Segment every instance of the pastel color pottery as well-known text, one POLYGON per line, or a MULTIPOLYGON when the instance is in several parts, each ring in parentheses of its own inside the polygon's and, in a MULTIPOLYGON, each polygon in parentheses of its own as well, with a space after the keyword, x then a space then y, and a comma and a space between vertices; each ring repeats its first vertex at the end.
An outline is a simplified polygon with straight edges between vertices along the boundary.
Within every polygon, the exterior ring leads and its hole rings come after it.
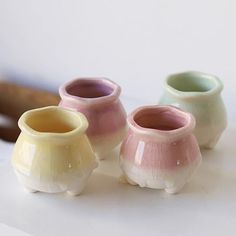
POLYGON ((121 90, 120 86, 108 79, 104 78, 80 78, 64 84, 60 87, 59 92, 62 100, 58 106, 83 113, 87 118, 90 124, 88 129, 87 134, 95 152, 99 159, 103 159, 107 157, 110 152, 119 144, 121 143, 126 131, 126 113, 119 99, 119 97, 121 90))
POLYGON ((128 133, 121 146, 120 159, 120 165, 126 179, 131 184, 137 184, 141 187, 146 187, 156 189, 165 189, 166 192, 171 193, 177 193, 185 185, 201 162, 201 154, 195 137, 192 133, 195 126, 195 120, 192 115, 172 106, 154 106, 144 106, 137 109, 127 117, 129 128, 128 133))
POLYGON ((12 164, 19 181, 28 191, 33 192, 40 191, 50 193, 67 192, 72 195, 79 195, 84 188, 90 175, 97 164, 95 157, 88 139, 85 132, 88 126, 88 122, 83 114, 74 112, 54 106, 50 106, 42 108, 31 110, 24 113, 20 118, 18 123, 21 130, 21 133, 15 145, 12 160, 12 164))
POLYGON ((165 82, 164 87, 165 90, 163 95, 160 100, 159 104, 165 105, 170 104, 178 107, 193 114, 196 120, 196 127, 194 133, 196 137, 201 148, 213 148, 218 141, 227 124, 226 112, 224 104, 221 97, 221 93, 223 86, 222 82, 215 76, 199 72, 185 72, 183 73, 175 74, 168 77, 165 82))

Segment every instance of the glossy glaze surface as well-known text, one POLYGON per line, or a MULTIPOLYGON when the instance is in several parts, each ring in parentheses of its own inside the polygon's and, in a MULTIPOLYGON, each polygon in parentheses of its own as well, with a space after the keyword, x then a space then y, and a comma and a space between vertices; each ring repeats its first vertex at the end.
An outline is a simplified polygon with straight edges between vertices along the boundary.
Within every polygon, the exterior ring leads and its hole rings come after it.
POLYGON ((62 85, 59 90, 61 98, 60 106, 65 108, 83 113, 87 118, 90 124, 87 133, 95 152, 100 159, 104 159, 107 153, 116 147, 121 142, 126 130, 126 113, 119 99, 121 88, 112 81, 105 78, 79 78, 62 85))
POLYGON ((227 120, 225 107, 223 101, 221 97, 221 92, 223 88, 222 82, 215 76, 199 72, 185 72, 183 73, 175 74, 168 77, 165 82, 164 87, 164 93, 159 102, 159 104, 167 105, 168 104, 173 105, 191 113, 195 116, 196 122, 196 127, 194 133, 201 148, 214 148, 227 124, 227 120))
POLYGON ((127 135, 122 144, 120 156, 120 165, 128 182, 132 184, 137 184, 142 187, 147 187, 160 189, 164 189, 170 193, 175 193, 179 191, 189 179, 201 161, 201 154, 196 140, 192 132, 195 125, 195 119, 191 114, 181 111, 181 110, 171 106, 145 106, 137 109, 128 116, 128 120, 129 130, 127 135))
POLYGON ((34 192, 39 191, 51 193, 62 192, 66 191, 73 195, 78 195, 83 189, 87 182, 87 180, 94 168, 98 166, 89 141, 85 133, 88 126, 87 120, 83 114, 66 110, 62 108, 52 106, 43 108, 31 110, 24 113, 19 120, 18 124, 21 130, 21 133, 16 143, 13 151, 12 164, 19 180, 27 190, 34 192))

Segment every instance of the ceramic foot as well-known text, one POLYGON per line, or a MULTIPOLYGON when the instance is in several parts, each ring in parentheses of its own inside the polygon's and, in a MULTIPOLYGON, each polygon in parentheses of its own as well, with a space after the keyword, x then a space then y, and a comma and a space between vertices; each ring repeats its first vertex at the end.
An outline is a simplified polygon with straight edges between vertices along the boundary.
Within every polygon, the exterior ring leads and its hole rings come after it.
POLYGON ((121 181, 119 182, 126 183, 127 183, 131 185, 137 185, 137 183, 131 180, 128 176, 124 175, 121 175, 119 179, 121 181))
POLYGON ((96 156, 98 160, 104 160, 108 158, 109 158, 110 154, 109 156, 109 152, 100 152, 98 153, 97 151, 96 156))
POLYGON ((201 146, 201 149, 211 150, 215 147, 216 143, 217 142, 213 143, 209 143, 203 146, 201 146))
POLYGON ((73 196, 77 196, 81 194, 84 189, 85 186, 83 185, 78 188, 74 190, 69 190, 68 189, 67 194, 73 196))
POLYGON ((179 192, 181 192, 179 191, 183 188, 184 184, 179 184, 179 185, 171 187, 169 187, 165 188, 165 191, 169 194, 175 194, 179 192))
POLYGON ((119 182, 124 183, 122 184, 127 184, 128 182, 125 176, 126 175, 121 175, 119 178, 119 182))
POLYGON ((67 194, 71 196, 77 196, 81 194, 83 192, 81 191, 67 191, 67 194))
POLYGON ((218 135, 212 140, 211 140, 201 148, 205 149, 213 149, 216 145, 220 138, 220 135, 218 135))
POLYGON ((37 190, 29 188, 29 187, 24 186, 24 190, 27 192, 31 193, 35 193, 38 192, 37 190))

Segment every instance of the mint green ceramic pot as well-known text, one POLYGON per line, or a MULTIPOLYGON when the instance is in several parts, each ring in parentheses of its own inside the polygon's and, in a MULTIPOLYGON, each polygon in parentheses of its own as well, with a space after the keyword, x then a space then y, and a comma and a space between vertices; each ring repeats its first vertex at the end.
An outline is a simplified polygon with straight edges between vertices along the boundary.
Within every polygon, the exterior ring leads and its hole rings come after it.
POLYGON ((164 93, 160 100, 159 104, 166 104, 173 105, 191 113, 195 116, 196 122, 196 127, 194 133, 196 137, 201 148, 213 148, 218 141, 223 131, 226 127, 227 122, 225 106, 221 97, 221 92, 223 88, 223 85, 219 78, 215 76, 199 72, 191 71, 171 75, 167 78, 164 84, 164 93))

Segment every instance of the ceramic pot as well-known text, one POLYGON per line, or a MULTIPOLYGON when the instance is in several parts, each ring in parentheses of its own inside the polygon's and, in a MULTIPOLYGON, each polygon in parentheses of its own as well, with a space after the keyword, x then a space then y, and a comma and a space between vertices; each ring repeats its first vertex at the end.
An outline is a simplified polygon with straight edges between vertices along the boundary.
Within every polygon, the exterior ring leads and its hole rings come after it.
POLYGON ((82 112, 87 118, 90 124, 87 133, 95 152, 99 159, 103 159, 107 157, 109 152, 115 148, 121 142, 126 130, 126 113, 119 99, 119 97, 121 90, 120 86, 108 79, 102 78, 80 78, 64 84, 60 87, 59 91, 61 98, 60 106, 75 111, 82 112))
POLYGON ((129 128, 128 133, 121 146, 120 161, 120 165, 125 177, 130 184, 137 184, 141 187, 147 187, 157 189, 164 189, 169 193, 175 193, 179 191, 189 179, 195 170, 199 165, 201 161, 201 154, 195 137, 192 133, 195 125, 195 120, 192 115, 172 106, 145 106, 137 109, 127 117, 129 128))
POLYGON ((175 74, 168 77, 165 82, 164 87, 165 91, 159 103, 163 105, 170 104, 178 107, 193 114, 196 120, 196 127, 194 133, 196 137, 201 148, 213 148, 218 141, 223 131, 226 127, 227 122, 226 119, 226 111, 221 96, 221 92, 223 88, 222 82, 216 77, 212 75, 206 74, 199 72, 185 72, 183 73, 175 74))
POLYGON ((31 110, 24 113, 20 118, 18 123, 21 130, 21 133, 15 145, 13 153, 12 162, 16 174, 19 180, 27 190, 32 192, 39 191, 51 193, 57 193, 66 191, 72 195, 76 195, 80 194, 87 182, 88 178, 93 170, 97 165, 91 146, 85 132, 88 126, 88 122, 83 114, 70 111, 54 106, 31 110))

